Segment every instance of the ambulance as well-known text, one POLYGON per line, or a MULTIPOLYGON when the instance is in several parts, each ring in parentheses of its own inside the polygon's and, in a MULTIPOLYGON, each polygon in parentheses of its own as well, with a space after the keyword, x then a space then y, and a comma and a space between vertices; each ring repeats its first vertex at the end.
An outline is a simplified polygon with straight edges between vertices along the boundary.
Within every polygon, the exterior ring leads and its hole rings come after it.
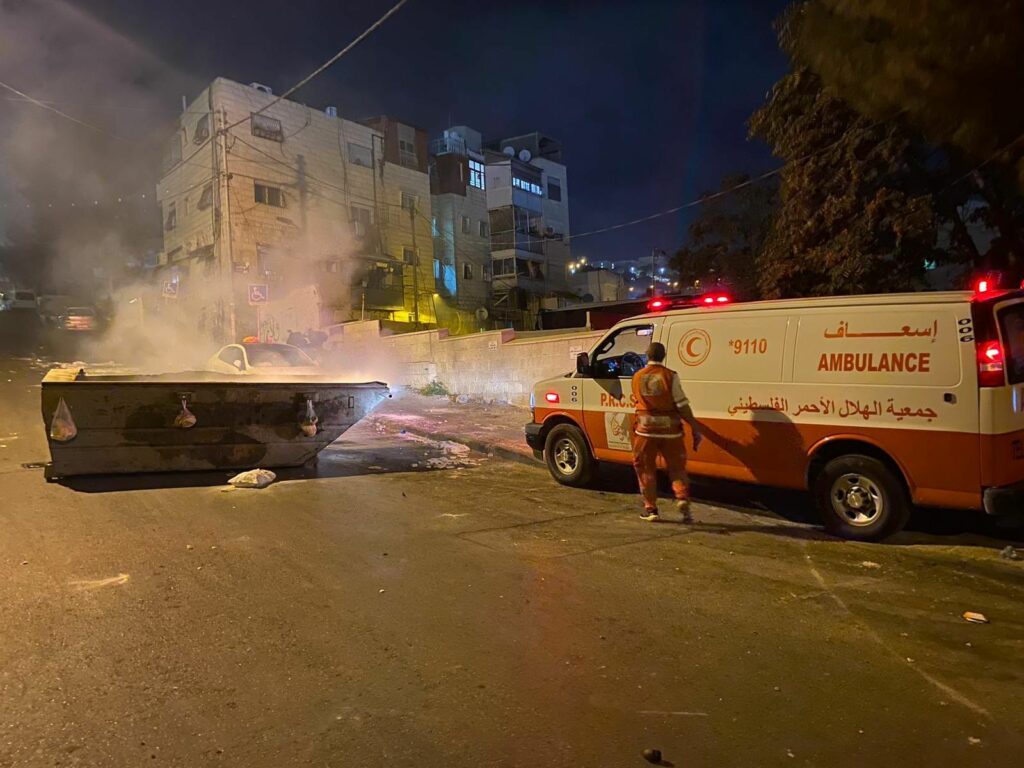
POLYGON ((634 404, 630 377, 646 364, 645 350, 656 340, 667 347, 666 365, 678 372, 706 438, 687 460, 691 474, 811 492, 828 531, 855 540, 878 540, 902 528, 913 505, 1000 513, 1019 506, 1024 493, 1024 291, 983 290, 931 293, 891 294, 734 303, 725 295, 707 296, 680 309, 667 299, 651 300, 651 312, 619 322, 589 352, 578 355, 575 372, 538 382, 531 393, 532 421, 526 427, 526 443, 542 454, 555 481, 571 486, 589 485, 601 462, 630 464, 634 404))

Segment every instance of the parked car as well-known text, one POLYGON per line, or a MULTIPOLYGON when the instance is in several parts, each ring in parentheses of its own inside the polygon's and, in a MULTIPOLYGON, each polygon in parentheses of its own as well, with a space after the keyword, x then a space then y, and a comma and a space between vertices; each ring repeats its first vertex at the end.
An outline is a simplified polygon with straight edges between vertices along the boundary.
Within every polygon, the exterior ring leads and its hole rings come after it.
POLYGON ((57 326, 60 330, 72 332, 88 332, 96 330, 97 322, 96 310, 91 307, 70 307, 57 317, 57 326))
POLYGON ((16 289, 16 290, 6 292, 0 300, 0 304, 4 310, 37 310, 37 299, 34 291, 16 289))
POLYGON ((206 366, 207 370, 220 373, 268 376, 266 375, 320 375, 321 370, 315 361, 299 348, 287 344, 254 342, 248 343, 226 345, 216 354, 209 359, 206 366))

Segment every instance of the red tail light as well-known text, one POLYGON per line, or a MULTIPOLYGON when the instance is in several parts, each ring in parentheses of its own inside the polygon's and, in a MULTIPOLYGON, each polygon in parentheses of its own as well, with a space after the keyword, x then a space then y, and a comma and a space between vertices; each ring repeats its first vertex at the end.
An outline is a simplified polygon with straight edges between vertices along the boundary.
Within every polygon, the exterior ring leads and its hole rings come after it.
POLYGON ((545 395, 545 400, 549 403, 556 404, 560 402, 560 398, 557 392, 547 392, 545 395))
POLYGON ((1004 352, 1001 344, 997 339, 984 342, 978 342, 977 349, 979 387, 999 387, 1005 385, 1004 364, 1004 352))
POLYGON ((708 304, 713 304, 715 300, 713 296, 707 296, 703 298, 703 303, 708 304))
POLYGON ((982 278, 976 281, 975 288, 975 293, 985 293, 989 291, 990 287, 990 280, 982 278))
POLYGON ((648 311, 654 312, 655 311, 659 311, 668 308, 669 302, 660 298, 653 298, 648 302, 647 307, 648 311))

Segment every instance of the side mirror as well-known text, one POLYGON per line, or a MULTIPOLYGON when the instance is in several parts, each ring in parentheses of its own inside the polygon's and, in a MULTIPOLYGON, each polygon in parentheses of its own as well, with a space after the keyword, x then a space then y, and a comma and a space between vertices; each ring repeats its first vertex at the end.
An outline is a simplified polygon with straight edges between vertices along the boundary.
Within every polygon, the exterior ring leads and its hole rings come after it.
POLYGON ((244 369, 244 365, 242 361, 237 359, 232 362, 234 366, 237 370, 241 371, 244 369))
POLYGON ((576 373, 584 377, 590 377, 591 373, 590 358, 588 353, 582 352, 577 354, 576 359, 576 373))

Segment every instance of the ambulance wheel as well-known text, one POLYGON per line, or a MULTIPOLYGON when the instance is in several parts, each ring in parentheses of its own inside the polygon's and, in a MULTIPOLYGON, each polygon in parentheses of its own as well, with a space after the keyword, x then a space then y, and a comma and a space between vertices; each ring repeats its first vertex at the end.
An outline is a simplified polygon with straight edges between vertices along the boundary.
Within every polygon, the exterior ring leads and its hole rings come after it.
POLYGON ((562 484, 574 487, 584 487, 590 483, 595 473, 596 463, 590 452, 589 447, 583 434, 578 428, 570 424, 559 424, 552 428, 546 438, 544 454, 549 471, 555 480, 562 484))
POLYGON ((816 477, 813 490, 815 501, 828 532, 846 539, 862 541, 878 541, 898 531, 906 524, 910 511, 910 504, 901 478, 881 460, 868 456, 855 454, 837 457, 826 464, 816 477))

